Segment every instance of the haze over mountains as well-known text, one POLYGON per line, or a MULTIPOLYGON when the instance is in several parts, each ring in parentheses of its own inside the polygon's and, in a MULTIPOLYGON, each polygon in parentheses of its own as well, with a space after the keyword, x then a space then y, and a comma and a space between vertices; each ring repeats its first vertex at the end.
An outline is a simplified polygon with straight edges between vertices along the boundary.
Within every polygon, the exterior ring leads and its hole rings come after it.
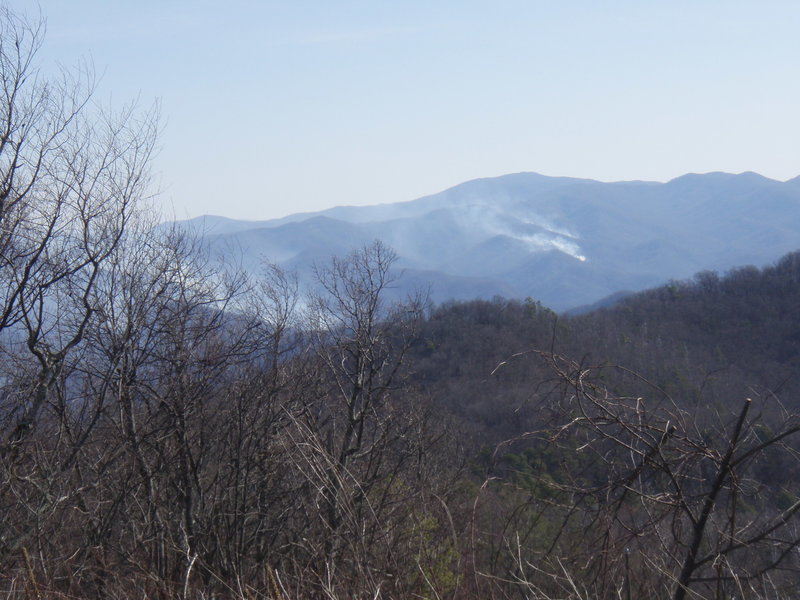
POLYGON ((782 183, 748 171, 741 174, 714 173, 685 175, 664 183, 634 181, 607 183, 591 180, 520 173, 466 182, 437 194, 407 202, 358 207, 344 206, 267 221, 241 221, 206 215, 183 223, 205 236, 213 251, 241 253, 244 267, 257 273, 263 259, 297 270, 303 280, 309 276, 311 266, 378 238, 396 250, 403 273, 401 293, 410 288, 431 285, 433 300, 531 296, 557 311, 593 303, 622 290, 637 290, 693 275, 700 270, 724 270, 744 264, 765 265, 800 247, 800 177, 782 183))

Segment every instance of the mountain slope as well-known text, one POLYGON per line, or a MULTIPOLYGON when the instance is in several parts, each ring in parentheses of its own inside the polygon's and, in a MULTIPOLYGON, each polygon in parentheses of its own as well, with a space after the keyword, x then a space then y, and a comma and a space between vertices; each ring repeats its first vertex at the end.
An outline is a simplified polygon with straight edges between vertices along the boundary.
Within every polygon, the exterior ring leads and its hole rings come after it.
POLYGON ((413 271, 416 284, 431 284, 435 299, 486 297, 501 294, 535 298, 557 310, 589 304, 622 289, 637 290, 707 269, 723 270, 741 264, 763 265, 800 246, 800 186, 797 181, 779 182, 754 173, 686 175, 666 183, 638 182, 604 183, 590 180, 521 173, 467 182, 434 195, 407 202, 363 207, 338 207, 315 213, 297 214, 271 221, 249 222, 205 217, 185 223, 205 236, 214 248, 240 248, 247 268, 255 268, 262 258, 300 269, 302 278, 311 264, 377 238, 394 247, 400 258, 398 266, 413 271))

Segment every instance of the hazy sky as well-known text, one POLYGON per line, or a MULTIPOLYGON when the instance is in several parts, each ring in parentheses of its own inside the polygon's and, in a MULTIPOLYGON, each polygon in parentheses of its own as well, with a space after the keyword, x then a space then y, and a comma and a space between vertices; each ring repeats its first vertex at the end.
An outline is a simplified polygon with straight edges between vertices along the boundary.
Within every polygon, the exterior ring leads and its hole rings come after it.
MULTIPOLYGON (((583 1, 523 0, 316 1, 40 0, 48 31, 42 59, 70 64, 89 56, 103 76, 100 97, 120 103, 139 96, 142 105, 160 99, 164 125, 156 171, 160 178, 163 204, 180 218, 208 213, 240 218, 261 219, 344 204, 368 204, 409 200, 474 178, 523 171, 611 180, 630 179, 666 180, 687 172, 752 170, 780 180, 800 175, 800 1, 583 1)), ((7 1, 10 7, 36 12, 35 1, 7 1)))

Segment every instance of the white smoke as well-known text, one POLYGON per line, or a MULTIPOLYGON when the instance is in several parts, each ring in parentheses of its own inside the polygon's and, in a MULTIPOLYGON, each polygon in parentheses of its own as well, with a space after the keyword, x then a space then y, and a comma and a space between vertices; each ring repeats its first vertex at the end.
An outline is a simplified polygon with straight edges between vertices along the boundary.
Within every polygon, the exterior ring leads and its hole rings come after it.
POLYGON ((473 229, 478 229, 488 237, 500 235, 522 242, 533 252, 542 252, 557 250, 581 261, 586 261, 586 256, 582 254, 578 235, 563 227, 557 225, 553 220, 538 214, 528 214, 523 217, 509 214, 487 202, 459 207, 457 217, 461 225, 473 229))

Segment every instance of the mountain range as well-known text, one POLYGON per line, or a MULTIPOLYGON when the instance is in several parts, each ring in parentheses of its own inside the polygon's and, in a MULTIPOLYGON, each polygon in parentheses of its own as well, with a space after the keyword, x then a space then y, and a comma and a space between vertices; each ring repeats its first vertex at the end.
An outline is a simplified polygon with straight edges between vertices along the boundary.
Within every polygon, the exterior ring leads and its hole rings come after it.
POLYGON ((738 174, 716 173, 684 175, 665 183, 637 181, 607 183, 594 180, 521 173, 470 181, 432 195, 406 202, 365 206, 343 206, 266 221, 243 221, 208 215, 180 223, 203 237, 213 252, 238 254, 245 269, 258 273, 264 260, 297 270, 302 281, 309 281, 312 265, 327 262, 332 255, 345 255, 354 248, 379 238, 396 251, 403 274, 398 294, 415 287, 430 287, 433 300, 488 298, 497 295, 520 298, 531 297, 558 311, 598 302, 623 290, 636 291, 706 270, 724 271, 738 265, 765 265, 800 247, 800 177, 782 183, 751 172, 738 174))

